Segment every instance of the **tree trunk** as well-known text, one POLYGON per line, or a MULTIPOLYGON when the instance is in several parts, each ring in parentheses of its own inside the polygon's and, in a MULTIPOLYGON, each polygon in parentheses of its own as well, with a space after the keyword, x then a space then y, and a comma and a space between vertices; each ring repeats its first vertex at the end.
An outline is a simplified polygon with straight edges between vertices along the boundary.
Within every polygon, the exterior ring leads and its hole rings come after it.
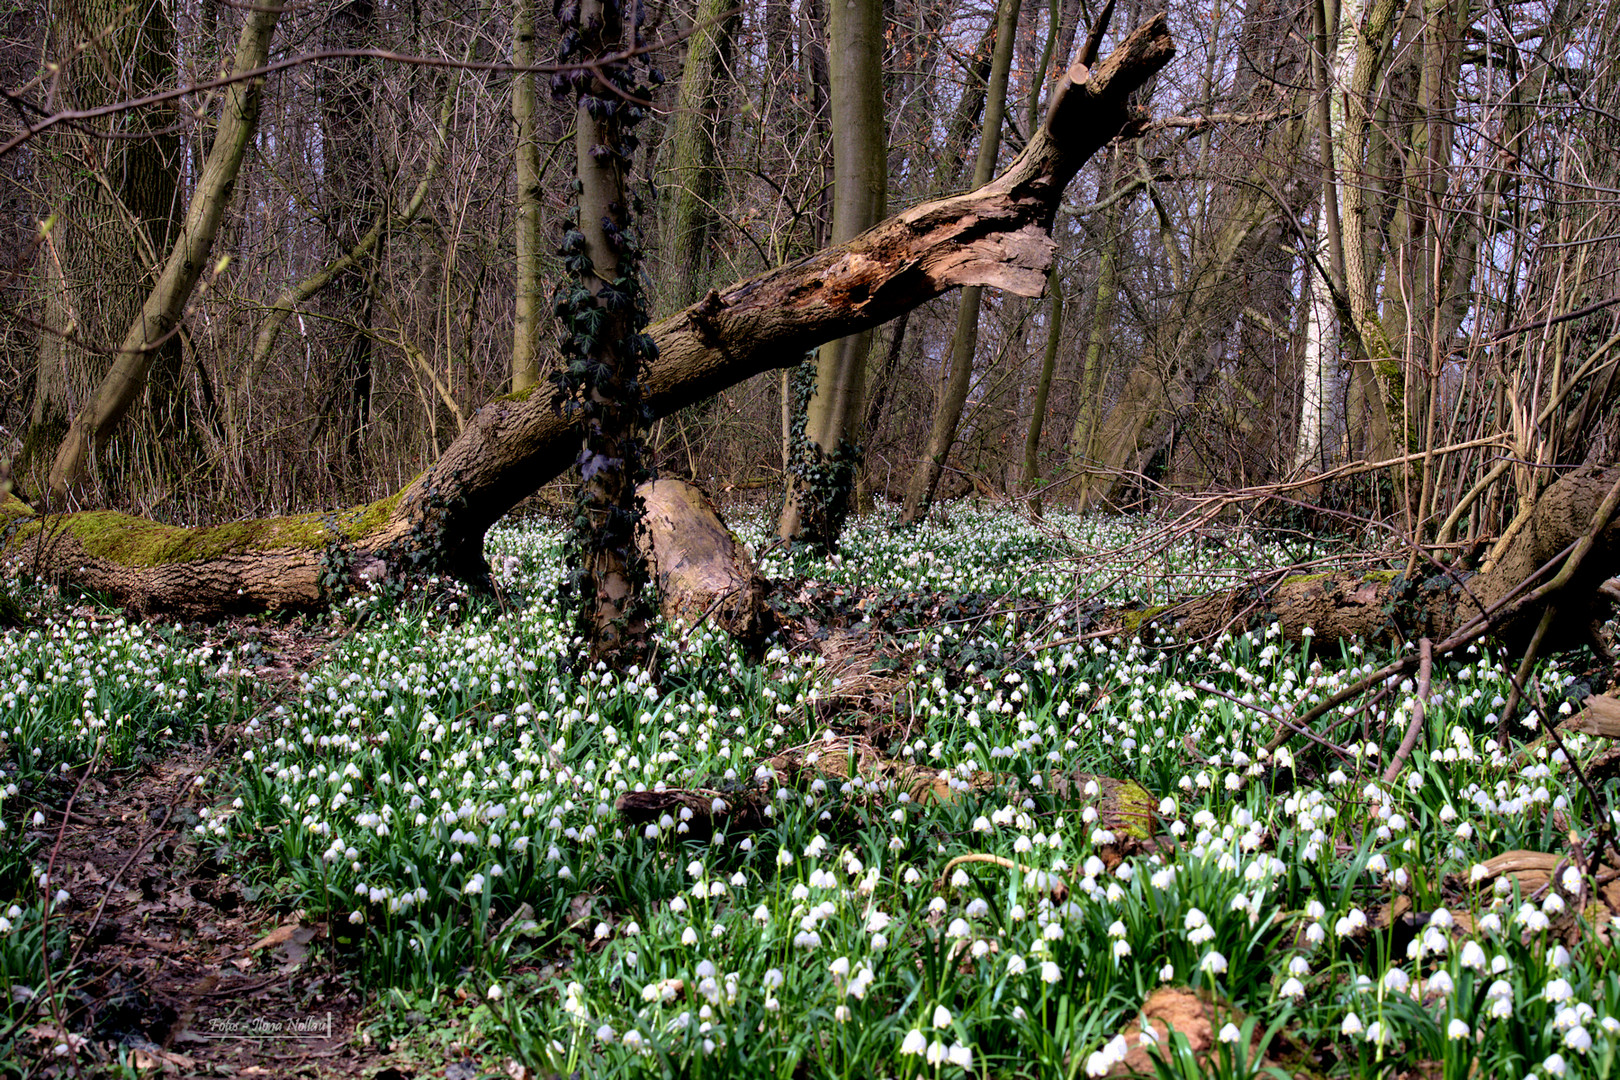
POLYGON ((710 502, 696 486, 681 480, 661 479, 641 485, 637 491, 645 506, 644 529, 637 537, 658 590, 662 614, 668 619, 681 619, 693 630, 709 620, 740 642, 756 647, 770 630, 770 610, 764 602, 769 585, 761 578, 750 551, 734 537, 710 502))
MULTIPOLYGON (((919 204, 845 242, 709 296, 646 330, 659 349, 643 378, 649 412, 660 417, 762 371, 788 366, 823 342, 872 328, 954 287, 978 283, 1033 297, 1043 289, 1054 245, 1048 234, 1063 191, 1081 165, 1110 140, 1133 129, 1129 96, 1168 61, 1174 49, 1162 15, 1137 30, 1095 68, 1072 64, 1038 132, 1002 176, 975 191, 919 204)), ((524 497, 574 463, 580 450, 577 419, 560 411, 555 391, 544 386, 487 403, 434 465, 391 499, 348 511, 187 529, 165 526, 108 511, 38 517, 15 497, 0 505, 0 531, 8 548, 39 570, 117 595, 137 610, 205 615, 325 604, 319 583, 323 558, 330 567, 335 553, 360 581, 415 566, 475 579, 485 572, 481 546, 486 528, 524 497)))
POLYGON ((1036 518, 1042 513, 1042 500, 1038 491, 1040 480, 1039 451, 1051 385, 1054 377, 1062 330, 1064 304, 1061 284, 1055 271, 1049 276, 1047 289, 1050 297, 1046 343, 1025 440, 1019 490, 1022 495, 1031 499, 1030 510, 1036 518))
MULTIPOLYGON (((180 318, 196 284, 207 267, 211 249, 259 113, 263 80, 256 79, 232 84, 224 93, 220 125, 190 202, 182 229, 138 317, 126 332, 111 366, 85 408, 74 417, 46 480, 51 502, 64 502, 71 487, 80 481, 93 449, 103 444, 143 389, 158 350, 178 331, 180 318)), ((281 8, 267 5, 250 9, 241 33, 232 71, 248 72, 264 65, 281 8)))
MULTIPOLYGON (((29 489, 42 490, 49 461, 69 427, 69 411, 75 388, 81 392, 97 356, 81 347, 106 348, 120 338, 141 309, 162 258, 179 227, 178 193, 180 161, 176 108, 166 104, 130 114, 130 129, 109 141, 61 131, 45 137, 50 152, 40 156, 48 185, 47 204, 37 217, 54 221, 41 254, 47 331, 40 335, 30 421, 17 469, 29 489)), ((61 69, 55 106, 82 110, 164 90, 173 77, 172 25, 162 4, 134 11, 103 0, 62 0, 52 5, 47 54, 61 69)), ((156 431, 185 424, 184 399, 174 400, 182 359, 179 341, 164 342, 153 362, 169 384, 155 403, 163 415, 156 431)))
POLYGON ((719 220, 715 204, 720 194, 719 173, 723 102, 722 77, 729 66, 734 35, 742 16, 734 0, 698 0, 693 17, 693 28, 679 80, 675 119, 667 139, 667 180, 661 187, 661 235, 660 312, 679 310, 696 301, 707 289, 714 232, 719 220))
POLYGON ((647 570, 636 545, 640 514, 636 487, 644 475, 640 431, 650 418, 644 415, 642 369, 654 355, 651 341, 642 335, 648 303, 641 286, 639 238, 630 213, 629 184, 641 108, 628 106, 621 98, 644 99, 652 90, 636 83, 630 63, 608 59, 617 51, 640 46, 640 9, 615 0, 584 0, 576 7, 558 8, 565 46, 559 59, 593 66, 564 76, 575 97, 577 221, 562 243, 568 275, 558 292, 564 344, 563 411, 579 418, 582 435, 578 457, 581 473, 567 587, 592 658, 619 666, 644 661, 651 626, 641 599, 647 570))
MULTIPOLYGON (((932 431, 912 478, 901 516, 901 524, 915 524, 926 516, 951 447, 968 393, 977 346, 981 288, 972 286, 962 290, 945 389, 936 405, 932 431)), ((975 187, 986 184, 994 173, 1007 99, 1007 88, 1021 0, 1001 0, 996 19, 996 37, 986 104, 983 133, 973 179, 975 187)))
MULTIPOLYGON (((510 365, 511 388, 514 393, 530 390, 539 382, 541 329, 545 304, 540 278, 541 216, 540 160, 537 130, 538 112, 534 73, 521 72, 514 74, 512 88, 512 111, 515 131, 514 150, 516 201, 513 344, 510 365)), ((516 0, 513 12, 513 64, 521 67, 535 64, 535 0, 516 0)))
MULTIPOLYGON (((376 131, 369 111, 377 62, 364 59, 345 59, 321 66, 316 77, 320 88, 326 231, 334 258, 356 250, 374 222, 383 218, 377 171, 376 131)), ((338 361, 333 374, 329 411, 321 418, 334 417, 344 459, 352 466, 363 467, 362 438, 370 419, 373 378, 373 313, 375 294, 375 268, 386 237, 386 228, 352 264, 334 276, 326 297, 337 333, 330 349, 338 361)), ((369 48, 375 33, 375 8, 372 0, 346 0, 329 14, 324 36, 331 49, 369 48)))
MULTIPOLYGON (((849 240, 873 226, 886 211, 887 171, 882 69, 884 17, 881 0, 838 0, 830 6, 828 23, 831 84, 830 118, 834 148, 834 200, 832 240, 835 244, 849 240)), ((849 507, 859 454, 857 420, 863 416, 860 404, 871 337, 868 330, 822 345, 816 364, 815 391, 806 406, 803 432, 789 469, 793 475, 779 523, 779 534, 788 540, 804 539, 827 550, 835 546, 849 507)))

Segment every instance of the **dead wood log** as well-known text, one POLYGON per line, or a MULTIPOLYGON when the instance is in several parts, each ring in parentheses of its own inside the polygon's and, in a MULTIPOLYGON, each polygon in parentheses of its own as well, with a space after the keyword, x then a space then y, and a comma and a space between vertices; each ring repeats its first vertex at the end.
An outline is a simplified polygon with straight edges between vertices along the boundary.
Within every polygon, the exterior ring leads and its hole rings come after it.
POLYGON ((670 620, 681 620, 693 628, 710 620, 739 642, 751 647, 759 644, 771 628, 770 611, 765 602, 769 585, 760 575, 751 553, 733 536, 710 501, 696 486, 678 479, 660 479, 637 488, 645 507, 644 528, 638 537, 658 591, 661 613, 670 620))
MULTIPOLYGON (((950 289, 966 285, 992 286, 1028 296, 1040 295, 1055 245, 1049 234, 1063 190, 1081 166, 1107 142, 1137 129, 1129 99, 1175 52, 1161 14, 1126 37, 1110 56, 1091 68, 1076 60, 1054 93, 1047 117, 1005 173, 975 191, 926 202, 889 218, 854 239, 710 295, 648 329, 659 349, 642 382, 654 415, 665 416, 756 374, 798 363, 808 349, 877 326, 950 289)), ((442 456, 400 493, 376 505, 342 512, 183 530, 107 512, 40 516, 15 497, 0 504, 0 548, 39 571, 111 594, 138 611, 205 616, 278 607, 316 608, 326 602, 321 585, 339 550, 345 571, 358 578, 410 565, 477 581, 487 573, 482 551, 485 530, 526 496, 570 466, 577 454, 580 434, 549 383, 486 403, 442 456)))
MULTIPOLYGON (((1230 626, 1277 622, 1288 639, 1299 640, 1308 628, 1318 640, 1380 639, 1445 641, 1483 613, 1500 607, 1548 564, 1557 573, 1560 555, 1587 536, 1620 478, 1620 466, 1581 467, 1553 483, 1521 516, 1523 524, 1479 572, 1471 574, 1434 569, 1424 578, 1405 582, 1393 573, 1318 574, 1290 577, 1264 588, 1247 587, 1198 598, 1136 622, 1160 622, 1187 636, 1213 635, 1230 626)), ((1592 547, 1571 579, 1558 590, 1559 623, 1545 650, 1588 643, 1593 622, 1612 602, 1601 586, 1612 575, 1620 544, 1620 518, 1597 523, 1592 547)), ((1545 607, 1536 603, 1514 613, 1495 628, 1495 636, 1511 645, 1523 644, 1545 607)))
MULTIPOLYGON (((635 828, 653 824, 702 840, 717 831, 749 831, 765 826, 774 816, 773 797, 780 788, 816 795, 834 787, 854 804, 880 802, 886 806, 903 796, 912 803, 926 805, 954 802, 967 793, 982 794, 1010 784, 1017 800, 1026 794, 1011 776, 980 770, 966 772, 936 769, 889 757, 863 736, 840 736, 829 733, 821 739, 780 752, 767 760, 767 774, 724 790, 703 788, 625 792, 615 804, 622 821, 635 828)), ((1043 787, 1062 800, 1094 800, 1099 816, 1097 824, 1123 838, 1141 839, 1150 836, 1155 806, 1151 795, 1137 783, 1078 771, 1053 770, 1041 777, 1043 787)))
POLYGON ((1560 725, 1561 730, 1587 734, 1609 739, 1620 739, 1620 700, 1606 696, 1590 696, 1585 699, 1581 711, 1573 715, 1560 725))

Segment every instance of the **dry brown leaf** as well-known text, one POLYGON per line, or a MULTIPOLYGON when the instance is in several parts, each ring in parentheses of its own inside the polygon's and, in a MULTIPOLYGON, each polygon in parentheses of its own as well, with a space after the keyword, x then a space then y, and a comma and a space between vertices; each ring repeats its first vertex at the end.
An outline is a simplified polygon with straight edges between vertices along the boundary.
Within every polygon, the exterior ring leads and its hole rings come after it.
POLYGON ((281 945, 288 941, 300 925, 295 922, 280 925, 249 947, 248 951, 252 952, 281 945))

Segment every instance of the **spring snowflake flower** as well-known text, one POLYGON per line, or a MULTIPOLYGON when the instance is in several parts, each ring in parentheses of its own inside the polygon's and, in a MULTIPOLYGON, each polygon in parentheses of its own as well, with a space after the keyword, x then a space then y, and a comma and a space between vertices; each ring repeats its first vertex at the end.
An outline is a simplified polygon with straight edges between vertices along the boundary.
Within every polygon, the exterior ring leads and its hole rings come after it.
POLYGON ((1297 1000, 1303 999, 1306 991, 1302 982, 1297 977, 1290 977, 1284 982, 1279 990, 1279 997, 1297 1000))
POLYGON ((1365 1030, 1362 1022, 1355 1012, 1351 1011, 1347 1013, 1342 1022, 1340 1028, 1341 1034, 1350 1037, 1360 1034, 1365 1030))
POLYGON ((947 1054, 947 1060, 952 1064, 971 1072, 972 1064, 972 1052, 970 1047, 959 1041, 952 1045, 947 1054))
POLYGON ((1048 960, 1041 963, 1040 974, 1042 981, 1051 984, 1056 983, 1061 977, 1061 971, 1056 963, 1048 960))
POLYGON ((1574 994, 1573 988, 1569 982, 1562 978, 1555 978, 1548 983, 1543 992, 1543 999, 1549 1002, 1556 1003, 1570 1000, 1574 994))
POLYGON ((1220 952, 1212 950, 1201 959, 1199 964, 1200 970, 1208 974, 1217 975, 1226 972, 1228 968, 1227 958, 1220 952))
POLYGON ((1123 1037, 1117 1035, 1102 1048, 1088 1056, 1086 1064, 1086 1074, 1091 1077, 1099 1077, 1107 1075, 1114 1065, 1124 1060, 1128 1049, 1123 1037))
POLYGON ((1027 973, 1027 963, 1021 955, 1015 953, 1008 956, 1005 963, 1006 969, 1006 973, 1010 976, 1018 976, 1027 973))
POLYGON ((1224 1043, 1237 1043, 1241 1037, 1241 1033, 1239 1029, 1235 1024, 1229 1022, 1224 1025, 1219 1034, 1220 1041, 1224 1043))
POLYGON ((1471 1034, 1471 1030, 1467 1022, 1460 1018, 1454 1018, 1449 1022, 1447 1030, 1447 1037, 1451 1040, 1468 1039, 1471 1034))
POLYGON ((927 1039, 919 1028, 913 1028, 906 1036, 900 1047, 899 1054, 904 1055, 915 1055, 920 1056, 925 1053, 927 1046, 927 1039))
POLYGON ((949 1010, 943 1005, 936 1005, 931 1018, 932 1026, 936 1029, 948 1028, 952 1022, 952 1016, 949 1010))
POLYGON ((1566 1074, 1567 1063, 1561 1054, 1555 1052, 1547 1057, 1543 1062, 1542 1067, 1551 1077, 1560 1078, 1566 1074))

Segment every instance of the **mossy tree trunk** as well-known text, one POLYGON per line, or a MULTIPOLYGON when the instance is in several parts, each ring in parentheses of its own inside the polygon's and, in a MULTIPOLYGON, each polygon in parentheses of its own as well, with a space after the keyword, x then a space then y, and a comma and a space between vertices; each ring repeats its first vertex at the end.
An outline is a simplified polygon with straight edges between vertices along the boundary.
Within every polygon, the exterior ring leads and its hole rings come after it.
MULTIPOLYGON (((209 263, 213 244, 244 156, 256 127, 261 102, 262 78, 232 84, 223 92, 221 117, 214 141, 192 194, 178 238, 167 252, 157 279, 137 316, 125 332, 110 367, 83 409, 75 415, 60 446, 47 479, 48 496, 54 504, 65 503, 69 490, 81 480, 94 450, 104 444, 135 403, 146 384, 161 349, 178 333, 183 310, 209 263)), ((282 7, 266 5, 248 10, 231 70, 243 73, 263 67, 282 7)))
MULTIPOLYGON (((1163 17, 1157 17, 1127 37, 1110 56, 1092 68, 1076 62, 1056 91, 1045 119, 1022 153, 999 177, 974 191, 922 203, 881 222, 850 240, 719 291, 646 329, 659 350, 642 377, 652 415, 661 417, 763 371, 788 366, 822 343, 874 328, 952 288, 976 283, 1034 297, 1043 289, 1054 246, 1049 234, 1062 193, 1081 165, 1111 140, 1134 129, 1130 95, 1168 62, 1174 50, 1163 17)), ((554 388, 543 386, 494 400, 478 411, 444 454, 400 493, 378 504, 341 512, 192 529, 172 528, 109 512, 41 516, 14 497, 0 505, 0 542, 35 569, 116 595, 138 610, 202 615, 324 604, 320 577, 335 568, 352 581, 418 567, 476 580, 487 572, 482 553, 485 530, 515 504, 579 459, 578 421, 560 409, 554 388)))

